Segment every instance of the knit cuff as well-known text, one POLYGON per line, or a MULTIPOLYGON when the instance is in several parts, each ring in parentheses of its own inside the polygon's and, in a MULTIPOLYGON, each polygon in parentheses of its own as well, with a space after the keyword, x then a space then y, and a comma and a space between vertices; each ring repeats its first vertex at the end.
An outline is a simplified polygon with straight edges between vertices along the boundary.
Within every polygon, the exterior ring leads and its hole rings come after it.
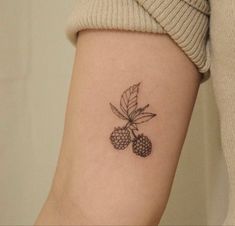
POLYGON ((71 42, 75 45, 77 38, 77 33, 82 30, 89 29, 113 29, 135 31, 157 33, 166 33, 159 23, 158 23, 147 13, 143 7, 133 0, 80 0, 73 11, 68 19, 66 28, 66 32, 67 36, 71 42))
POLYGON ((209 4, 207 0, 136 0, 149 14, 153 18, 158 22, 176 43, 185 53, 198 68, 199 72, 203 73, 203 81, 207 79, 209 75, 208 71, 210 66, 210 58, 208 37, 209 23, 209 17, 210 11, 209 4))
POLYGON ((203 75, 203 79, 202 82, 208 78, 209 73, 207 73, 210 65, 209 60, 209 46, 207 41, 208 37, 209 6, 207 0, 80 0, 69 17, 65 31, 68 38, 74 45, 76 45, 77 37, 79 31, 89 29, 112 29, 156 33, 167 33, 185 53, 203 75))

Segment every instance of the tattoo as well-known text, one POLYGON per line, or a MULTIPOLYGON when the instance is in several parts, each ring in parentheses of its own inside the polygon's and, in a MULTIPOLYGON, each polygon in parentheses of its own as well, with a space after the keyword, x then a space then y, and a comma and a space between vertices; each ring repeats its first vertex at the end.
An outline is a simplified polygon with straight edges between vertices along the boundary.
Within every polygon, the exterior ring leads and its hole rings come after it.
POLYGON ((138 96, 140 83, 139 83, 132 86, 125 90, 121 96, 120 105, 120 111, 114 105, 110 103, 111 109, 114 114, 121 119, 127 121, 126 125, 122 127, 115 127, 113 131, 110 136, 110 140, 114 148, 119 150, 123 150, 128 147, 128 146, 132 141, 132 149, 135 154, 140 156, 145 157, 151 154, 152 150, 152 143, 150 139, 146 136, 142 134, 137 134, 134 132, 138 131, 138 125, 147 122, 157 115, 149 112, 144 112, 149 106, 149 104, 143 107, 139 108, 137 107, 138 103, 138 96))

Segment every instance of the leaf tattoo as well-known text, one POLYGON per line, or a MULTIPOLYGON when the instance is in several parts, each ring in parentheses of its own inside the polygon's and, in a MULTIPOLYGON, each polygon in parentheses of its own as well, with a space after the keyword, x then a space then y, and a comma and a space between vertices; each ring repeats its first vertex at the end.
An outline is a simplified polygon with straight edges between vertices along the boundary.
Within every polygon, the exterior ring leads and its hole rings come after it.
POLYGON ((137 106, 137 100, 139 89, 139 87, 140 83, 137 84, 132 86, 123 92, 122 96, 121 97, 120 103, 120 107, 123 112, 125 115, 125 116, 129 117, 129 113, 130 113, 135 110, 136 110, 137 106))
POLYGON ((148 105, 144 106, 146 107, 140 108, 132 112, 130 116, 131 119, 135 118, 135 117, 145 111, 146 108, 149 107, 149 103, 148 105))
POLYGON ((115 106, 110 103, 111 109, 115 115, 119 117, 119 118, 124 120, 128 120, 128 118, 123 115, 115 106))
POLYGON ((139 91, 140 83, 131 86, 122 93, 120 101, 120 110, 111 103, 110 104, 111 109, 114 114, 119 118, 128 121, 124 127, 115 127, 113 131, 110 136, 110 140, 115 149, 122 150, 126 148, 132 141, 132 149, 135 154, 142 157, 147 157, 152 151, 152 144, 150 139, 146 136, 142 134, 135 135, 135 131, 138 131, 138 125, 147 122, 157 115, 156 114, 144 111, 149 107, 149 103, 143 107, 138 108, 138 95, 139 91))
POLYGON ((137 117, 135 117, 134 123, 136 124, 140 124, 148 121, 154 117, 155 115, 156 117, 156 114, 145 112, 142 113, 137 115, 137 117))

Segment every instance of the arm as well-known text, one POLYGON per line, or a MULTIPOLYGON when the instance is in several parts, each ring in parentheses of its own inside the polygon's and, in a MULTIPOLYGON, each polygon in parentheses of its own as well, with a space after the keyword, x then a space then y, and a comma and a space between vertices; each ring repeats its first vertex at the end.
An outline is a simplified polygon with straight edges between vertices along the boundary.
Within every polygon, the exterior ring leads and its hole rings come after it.
MULTIPOLYGON (((200 81, 200 75, 194 65, 171 39, 166 35, 157 35, 129 32, 107 31, 91 31, 81 31, 79 36, 68 103, 62 147, 55 177, 48 199, 41 212, 36 224, 75 225, 145 225, 159 223, 168 199, 175 172, 196 97, 200 81), (134 133, 142 133, 150 139, 152 144, 152 153, 146 157, 142 157, 133 153, 131 144, 123 150, 116 150, 110 142, 110 135, 115 127, 126 125, 125 121, 115 116, 111 110, 109 102, 118 107, 121 95, 126 89, 139 82, 138 105, 142 107, 149 103, 147 111, 158 114, 147 122, 138 125, 139 130, 134 133)), ((131 139, 135 139, 132 133, 131 139)))

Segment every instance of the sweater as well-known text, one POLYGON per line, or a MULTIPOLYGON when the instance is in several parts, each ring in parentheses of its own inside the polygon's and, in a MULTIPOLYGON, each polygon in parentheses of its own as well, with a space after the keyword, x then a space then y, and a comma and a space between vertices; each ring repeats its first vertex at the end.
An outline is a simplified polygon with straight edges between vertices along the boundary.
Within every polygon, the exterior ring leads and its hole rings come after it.
POLYGON ((232 163, 235 161, 235 94, 235 79, 234 75, 235 71, 235 46, 233 43, 235 32, 235 0, 213 0, 209 1, 205 0, 78 0, 78 3, 69 17, 66 28, 66 36, 75 47, 79 31, 87 29, 109 29, 168 34, 171 38, 182 50, 186 55, 195 65, 203 76, 201 82, 205 82, 211 76, 220 117, 221 135, 222 146, 226 161, 230 183, 229 205, 228 212, 224 225, 235 225, 235 164, 232 163))
POLYGON ((226 162, 229 181, 229 203, 227 217, 223 225, 235 225, 235 45, 234 41, 235 33, 235 0, 211 0, 210 3, 211 7, 210 30, 210 41, 211 45, 210 49, 211 55, 211 63, 210 72, 220 118, 220 124, 222 147, 226 162))
POLYGON ((209 76, 208 72, 210 63, 209 50, 209 46, 207 40, 208 35, 209 11, 209 5, 207 1, 203 0, 135 0, 79 0, 68 20, 68 24, 66 28, 66 33, 72 44, 76 45, 77 36, 79 31, 86 29, 117 29, 121 30, 169 34, 174 41, 178 44, 189 58, 198 68, 202 75, 202 82, 206 81, 209 76))

